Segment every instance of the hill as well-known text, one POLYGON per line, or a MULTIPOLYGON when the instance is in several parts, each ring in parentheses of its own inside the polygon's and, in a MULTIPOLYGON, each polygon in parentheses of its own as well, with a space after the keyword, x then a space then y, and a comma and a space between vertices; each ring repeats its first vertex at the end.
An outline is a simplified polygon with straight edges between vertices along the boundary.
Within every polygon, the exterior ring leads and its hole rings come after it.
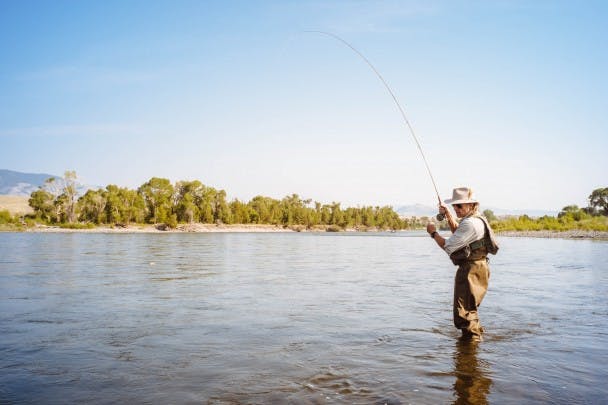
POLYGON ((12 215, 19 214, 21 215, 33 213, 33 209, 29 206, 28 201, 29 197, 25 196, 0 195, 0 211, 4 210, 8 210, 12 215))

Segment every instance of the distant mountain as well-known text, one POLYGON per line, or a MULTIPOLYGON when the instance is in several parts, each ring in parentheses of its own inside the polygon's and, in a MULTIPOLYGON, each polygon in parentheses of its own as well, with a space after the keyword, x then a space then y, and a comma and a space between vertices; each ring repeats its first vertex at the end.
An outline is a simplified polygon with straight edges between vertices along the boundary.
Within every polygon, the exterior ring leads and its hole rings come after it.
POLYGON ((49 178, 54 177, 59 179, 62 176, 40 173, 36 174, 32 173, 25 173, 2 169, 0 169, 0 195, 5 195, 28 196, 34 191, 35 191, 49 178))
POLYGON ((420 204, 414 204, 410 205, 394 206, 395 212, 401 216, 406 217, 413 217, 413 216, 417 217, 428 216, 428 217, 433 216, 437 214, 437 208, 420 204))
MULTIPOLYGON (((56 178, 56 187, 61 190, 64 186, 63 177, 55 175, 40 173, 42 174, 26 173, 18 172, 4 169, 0 169, 0 195, 25 196, 29 196, 32 192, 37 190, 44 184, 47 179, 52 178, 56 178)), ((85 193, 89 189, 97 189, 97 187, 82 184, 77 182, 76 186, 78 194, 81 195, 85 193)))
MULTIPOLYGON (((409 217, 415 216, 418 217, 427 216, 429 217, 437 215, 437 209, 438 208, 420 204, 415 204, 411 205, 395 205, 394 209, 400 216, 409 217)), ((533 209, 528 210, 522 209, 507 209, 491 207, 486 207, 482 206, 481 210, 489 209, 497 216, 514 216, 527 215, 531 217, 540 217, 546 215, 555 216, 559 213, 555 211, 533 209)))
POLYGON ((560 212, 556 211, 533 209, 528 209, 530 210, 522 209, 506 209, 491 207, 482 207, 482 210, 488 209, 493 211, 494 214, 499 217, 502 216, 516 216, 527 215, 531 217, 541 217, 546 215, 551 216, 556 216, 560 212))

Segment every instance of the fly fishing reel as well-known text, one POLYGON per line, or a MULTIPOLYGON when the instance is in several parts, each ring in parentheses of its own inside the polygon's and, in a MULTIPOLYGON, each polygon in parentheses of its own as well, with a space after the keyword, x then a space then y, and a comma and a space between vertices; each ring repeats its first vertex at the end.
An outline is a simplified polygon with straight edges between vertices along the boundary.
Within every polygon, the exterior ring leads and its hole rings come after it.
POLYGON ((445 218, 445 214, 439 213, 436 215, 436 219, 439 221, 443 221, 445 218))

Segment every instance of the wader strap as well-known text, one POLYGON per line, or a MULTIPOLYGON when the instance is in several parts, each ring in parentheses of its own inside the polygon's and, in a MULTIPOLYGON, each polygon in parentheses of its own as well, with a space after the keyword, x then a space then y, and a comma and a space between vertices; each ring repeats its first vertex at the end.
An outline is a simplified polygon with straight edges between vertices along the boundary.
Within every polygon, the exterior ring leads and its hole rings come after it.
POLYGON ((454 252, 450 256, 450 258, 455 265, 459 265, 467 261, 474 260, 478 260, 487 257, 487 251, 485 248, 485 242, 483 237, 482 239, 475 241, 468 245, 454 252))
POLYGON ((480 248, 485 246, 485 238, 482 238, 482 239, 472 242, 469 246, 470 250, 473 251, 480 248))

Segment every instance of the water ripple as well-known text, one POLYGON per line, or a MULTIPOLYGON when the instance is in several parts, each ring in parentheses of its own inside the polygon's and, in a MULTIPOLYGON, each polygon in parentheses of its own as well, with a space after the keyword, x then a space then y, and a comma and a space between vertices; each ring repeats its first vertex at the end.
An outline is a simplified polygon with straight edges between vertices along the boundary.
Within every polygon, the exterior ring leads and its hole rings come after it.
POLYGON ((588 402, 599 403, 607 397, 608 330, 605 321, 608 306, 607 243, 513 238, 502 239, 503 251, 491 261, 490 289, 479 311, 487 332, 484 342, 473 345, 461 343, 451 321, 452 286, 455 269, 445 255, 422 234, 145 234, 141 235, 83 234, 16 234, 0 234, 0 402, 137 403, 351 403, 355 404, 588 402))

